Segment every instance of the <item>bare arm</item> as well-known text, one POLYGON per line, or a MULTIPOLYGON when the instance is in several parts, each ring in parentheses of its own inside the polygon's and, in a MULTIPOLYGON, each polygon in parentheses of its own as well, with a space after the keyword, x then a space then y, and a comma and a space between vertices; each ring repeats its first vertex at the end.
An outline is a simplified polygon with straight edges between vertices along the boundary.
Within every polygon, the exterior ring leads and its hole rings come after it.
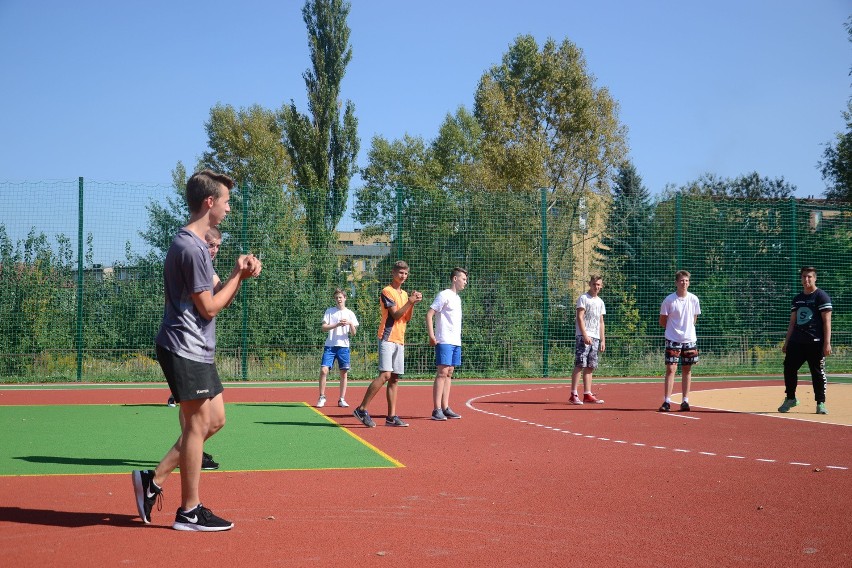
POLYGON ((603 313, 600 317, 600 349, 599 347, 600 352, 605 351, 605 329, 604 318, 603 313))
POLYGON ((824 338, 823 345, 823 352, 824 356, 828 356, 832 354, 831 343, 831 311, 825 311, 821 312, 823 323, 824 338))
POLYGON ((410 310, 412 310, 414 305, 422 301, 422 295, 420 292, 414 291, 409 297, 408 301, 401 307, 397 311, 388 310, 394 320, 398 320, 401 318, 406 316, 410 310))
POLYGON ((664 314, 660 314, 659 319, 659 325, 664 328, 667 326, 667 322, 668 316, 664 314))
POLYGON ((576 321, 580 331, 581 336, 585 344, 591 344, 591 340, 587 334, 584 318, 585 308, 579 307, 576 310, 576 321))
POLYGON ((426 314, 426 327, 428 335, 429 335, 430 345, 435 346, 437 343, 434 333, 433 324, 433 319, 436 312, 431 307, 426 314))

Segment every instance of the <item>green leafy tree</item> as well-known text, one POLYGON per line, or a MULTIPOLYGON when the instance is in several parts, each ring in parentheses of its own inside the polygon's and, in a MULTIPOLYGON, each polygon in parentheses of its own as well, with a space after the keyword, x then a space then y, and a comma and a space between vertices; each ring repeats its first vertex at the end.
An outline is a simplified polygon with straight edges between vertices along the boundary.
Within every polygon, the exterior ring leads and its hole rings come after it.
MULTIPOLYGON (((772 179, 766 176, 761 177, 756 171, 733 178, 720 177, 711 173, 705 174, 696 180, 688 183, 676 190, 683 194, 698 197, 760 199, 787 199, 795 195, 796 187, 783 179, 784 177, 772 179)), ((667 193, 672 194, 671 188, 667 188, 667 193)))
MULTIPOLYGON (((613 172, 626 154, 625 129, 618 119, 618 105, 605 87, 597 87, 595 78, 588 70, 582 50, 566 38, 560 44, 549 38, 541 48, 531 35, 517 37, 499 64, 493 67, 481 78, 475 97, 475 112, 483 131, 481 147, 483 182, 486 187, 505 188, 510 191, 535 191, 524 204, 526 215, 541 216, 534 213, 539 207, 538 189, 547 188, 549 259, 549 278, 554 296, 573 295, 573 280, 585 271, 584 264, 575 262, 594 239, 606 213, 606 201, 613 172)), ((533 256, 528 259, 534 266, 537 262, 533 256)))
POLYGON ((164 204, 152 201, 146 206, 148 213, 148 227, 139 233, 142 238, 151 248, 149 261, 154 262, 163 260, 176 233, 187 221, 189 217, 188 208, 185 199, 185 186, 187 178, 185 166, 179 161, 171 173, 172 179, 173 195, 167 196, 164 204))
POLYGON ((346 21, 350 10, 350 4, 341 0, 307 0, 302 11, 308 31, 309 46, 312 68, 304 73, 310 116, 300 113, 293 102, 281 109, 280 116, 283 132, 283 141, 291 159, 296 192, 305 211, 307 233, 316 284, 327 286, 331 282, 336 263, 332 253, 336 228, 346 208, 349 182, 358 169, 355 161, 359 148, 354 104, 348 100, 344 105, 340 98, 340 86, 352 54, 349 42, 350 30, 346 21))
MULTIPOLYGON (((817 164, 827 187, 824 196, 828 199, 847 201, 852 201, 852 96, 847 103, 847 109, 842 113, 846 127, 846 132, 837 133, 834 143, 828 143, 823 154, 823 159, 817 164)), ((844 22, 850 42, 852 42, 852 15, 844 22)), ((852 76, 852 67, 848 73, 852 76)))
POLYGON ((612 184, 612 204, 610 209, 606 232, 600 243, 603 258, 601 266, 608 295, 613 298, 611 312, 608 317, 612 324, 613 333, 629 336, 642 335, 647 331, 648 320, 641 313, 637 300, 638 292, 645 287, 645 264, 655 252, 648 241, 653 219, 653 210, 650 194, 632 163, 625 161, 618 169, 612 184))
POLYGON ((827 187, 824 195, 828 199, 852 202, 852 98, 847 104, 847 110, 842 113, 846 126, 846 131, 837 134, 834 143, 827 144, 823 154, 823 158, 819 165, 821 173, 827 187))

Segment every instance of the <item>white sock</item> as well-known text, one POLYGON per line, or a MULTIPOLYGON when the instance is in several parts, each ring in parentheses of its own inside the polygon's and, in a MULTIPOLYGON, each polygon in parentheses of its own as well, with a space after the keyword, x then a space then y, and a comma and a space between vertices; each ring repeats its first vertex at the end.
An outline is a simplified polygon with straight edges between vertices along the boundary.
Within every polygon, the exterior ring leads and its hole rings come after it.
POLYGON ((669 403, 671 403, 671 401, 670 397, 665 397, 664 402, 669 403))
POLYGON ((688 397, 684 397, 683 400, 683 402, 688 403, 688 397))
POLYGON ((572 396, 578 396, 578 391, 576 390, 572 390, 571 392, 572 396))

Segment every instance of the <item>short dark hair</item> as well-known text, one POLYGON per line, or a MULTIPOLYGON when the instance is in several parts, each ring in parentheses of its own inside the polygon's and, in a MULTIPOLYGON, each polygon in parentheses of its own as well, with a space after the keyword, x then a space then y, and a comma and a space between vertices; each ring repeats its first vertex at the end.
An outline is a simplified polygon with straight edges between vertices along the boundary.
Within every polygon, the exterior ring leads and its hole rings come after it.
POLYGON ((208 237, 220 240, 222 239, 222 234, 220 230, 216 227, 210 227, 207 232, 205 236, 206 237, 208 237))
POLYGON ((686 278, 691 278, 691 275, 689 271, 685 270, 680 270, 676 272, 675 277, 675 281, 677 281, 683 276, 688 277, 686 278))
POLYGON ((403 270, 409 270, 409 266, 406 262, 402 260, 399 260, 394 263, 392 270, 394 271, 403 270))
POLYGON ((468 276, 468 271, 465 269, 461 267, 456 267, 452 269, 450 276, 450 280, 461 274, 468 276))
POLYGON ((336 298, 337 295, 340 294, 344 296, 344 297, 348 297, 347 296, 346 292, 342 289, 337 287, 333 293, 332 298, 336 298))
POLYGON ((186 187, 186 199, 190 212, 194 213, 200 210, 202 204, 205 199, 211 196, 218 199, 222 190, 220 188, 222 184, 229 190, 233 188, 235 184, 234 180, 230 177, 224 174, 216 173, 209 169, 205 169, 195 173, 187 180, 186 187))
POLYGON ((805 274, 806 273, 813 273, 816 275, 817 272, 814 266, 805 266, 800 269, 800 276, 805 274))

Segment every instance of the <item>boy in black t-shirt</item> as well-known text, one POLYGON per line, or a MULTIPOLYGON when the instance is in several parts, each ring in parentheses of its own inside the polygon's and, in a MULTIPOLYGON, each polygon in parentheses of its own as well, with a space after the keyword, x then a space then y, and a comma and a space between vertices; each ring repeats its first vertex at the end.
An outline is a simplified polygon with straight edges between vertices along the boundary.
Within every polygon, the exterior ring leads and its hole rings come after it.
POLYGON ((799 404, 795 396, 798 379, 798 370, 807 361, 811 374, 818 414, 827 414, 825 403, 826 380, 825 369, 825 357, 831 354, 831 322, 832 306, 830 297, 825 291, 816 287, 817 274, 814 267, 805 267, 800 270, 803 292, 798 294, 793 300, 788 328, 782 350, 786 355, 784 362, 784 374, 786 398, 777 411, 785 413, 799 404))

